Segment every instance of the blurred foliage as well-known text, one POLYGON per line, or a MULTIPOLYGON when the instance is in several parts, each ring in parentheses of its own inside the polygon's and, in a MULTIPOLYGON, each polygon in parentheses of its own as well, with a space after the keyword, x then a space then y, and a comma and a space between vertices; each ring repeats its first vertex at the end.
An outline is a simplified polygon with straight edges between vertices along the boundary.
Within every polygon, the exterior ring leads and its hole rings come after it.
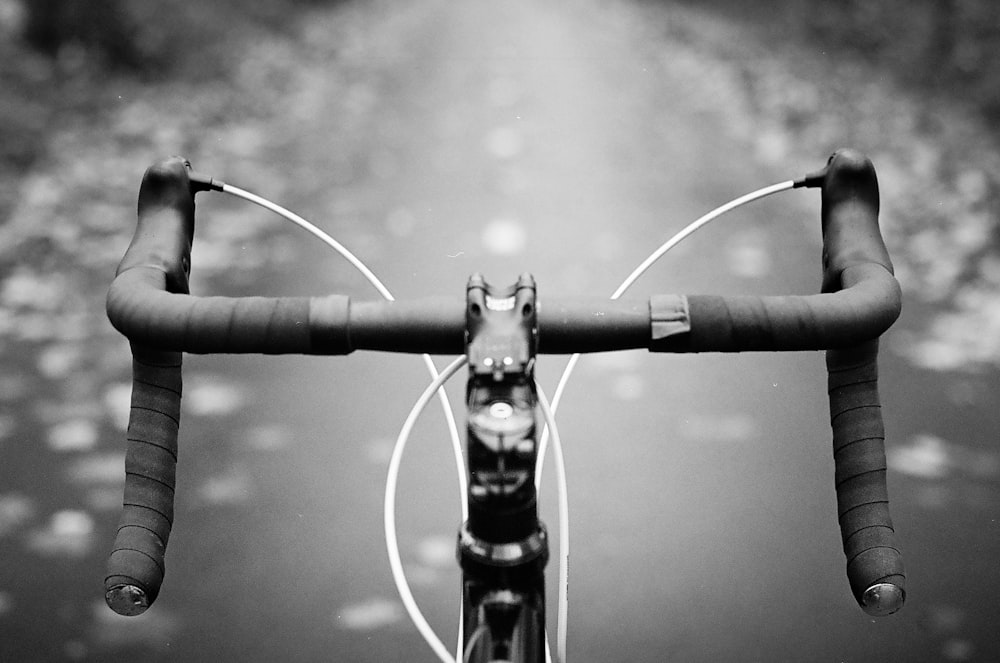
POLYGON ((264 35, 293 31, 305 10, 337 0, 261 0, 251 3, 227 0, 203 3, 175 0, 0 0, 0 84, 4 98, 0 108, 0 225, 4 222, 17 196, 17 178, 45 152, 49 129, 101 114, 117 81, 160 82, 171 79, 193 82, 227 79, 239 65, 240 46, 264 35))
MULTIPOLYGON (((751 145, 756 161, 786 167, 802 154, 820 155, 846 143, 866 150, 877 163, 883 195, 883 228, 907 294, 952 311, 929 322, 931 341, 903 340, 915 362, 939 368, 978 364, 1000 365, 1000 141, 995 130, 1000 112, 1000 3, 984 0, 708 0, 599 0, 597 4, 638 14, 654 39, 650 45, 637 38, 634 46, 668 62, 675 75, 690 84, 677 94, 700 95, 699 105, 721 115, 719 124, 751 145)), ((270 122, 276 112, 306 121, 329 112, 334 98, 347 110, 332 123, 343 148, 379 103, 372 73, 411 59, 404 9, 419 14, 428 4, 337 0, 264 0, 243 6, 236 0, 196 3, 179 0, 0 0, 0 221, 0 232, 10 219, 40 234, 34 256, 54 256, 51 228, 37 222, 41 210, 53 210, 50 219, 75 216, 79 200, 87 200, 97 241, 88 254, 112 264, 116 258, 102 253, 103 219, 113 205, 97 206, 110 178, 119 177, 119 191, 133 187, 128 168, 153 154, 182 153, 196 158, 209 135, 212 154, 228 148, 257 178, 274 166, 273 152, 291 155, 276 173, 276 182, 296 182, 286 163, 300 163, 304 173, 315 165, 317 147, 302 140, 294 121, 278 132, 270 122), (352 28, 358 15, 379 30, 352 28), (394 33, 385 27, 402 20, 394 33)), ((321 152, 339 154, 333 179, 346 182, 373 150, 359 141, 355 149, 330 149, 330 137, 321 152)), ((68 252, 80 244, 80 227, 69 227, 60 237, 68 252)))
POLYGON ((738 17, 749 26, 768 31, 773 40, 791 39, 809 43, 822 50, 862 58, 874 68, 904 84, 933 93, 958 96, 964 103, 974 106, 991 122, 1000 123, 1000 25, 1000 4, 994 0, 743 0, 737 3, 730 0, 683 0, 689 4, 706 7, 738 17))
POLYGON ((132 38, 136 31, 122 0, 93 0, 87 4, 62 0, 34 0, 24 6, 23 35, 29 44, 45 55, 55 58, 65 46, 99 51, 111 63, 133 64, 139 60, 138 46, 132 38))
POLYGON ((703 80, 727 76, 745 89, 742 94, 716 99, 729 110, 728 125, 746 124, 745 134, 765 160, 780 165, 800 153, 818 153, 851 144, 867 152, 877 164, 883 204, 879 220, 907 301, 903 317, 911 316, 912 330, 896 334, 895 350, 917 366, 938 370, 973 370, 1000 366, 1000 136, 1000 3, 990 0, 752 0, 641 0, 659 16, 667 39, 699 44, 697 58, 717 64, 704 67, 703 80))
POLYGON ((253 3, 242 3, 237 0, 220 0, 210 3, 193 3, 182 0, 135 1, 115 0, 32 0, 23 4, 22 36, 27 44, 51 59, 87 60, 100 67, 128 71, 155 78, 172 75, 181 75, 198 78, 223 73, 229 61, 227 46, 247 29, 283 30, 288 28, 298 16, 300 10, 329 0, 259 0, 253 3))

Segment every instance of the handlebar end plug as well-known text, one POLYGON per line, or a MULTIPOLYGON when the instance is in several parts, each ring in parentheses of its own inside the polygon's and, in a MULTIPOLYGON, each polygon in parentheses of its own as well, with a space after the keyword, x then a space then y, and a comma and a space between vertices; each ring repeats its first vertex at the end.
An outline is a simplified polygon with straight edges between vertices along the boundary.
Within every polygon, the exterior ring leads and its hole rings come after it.
POLYGON ((897 585, 889 583, 877 583, 868 588, 861 597, 861 607, 868 614, 874 616, 885 616, 895 613, 902 607, 905 600, 905 590, 897 585))
POLYGON ((107 605, 115 612, 124 616, 138 616, 147 610, 150 604, 146 592, 134 585, 124 584, 113 587, 107 591, 105 597, 107 605))

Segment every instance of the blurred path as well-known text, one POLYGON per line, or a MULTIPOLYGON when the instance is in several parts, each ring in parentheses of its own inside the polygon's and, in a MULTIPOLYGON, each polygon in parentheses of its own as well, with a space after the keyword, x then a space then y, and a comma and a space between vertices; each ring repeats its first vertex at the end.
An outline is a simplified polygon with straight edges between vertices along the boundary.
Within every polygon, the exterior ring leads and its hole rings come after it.
MULTIPOLYGON (((124 248, 122 209, 132 209, 137 164, 156 154, 185 152, 199 169, 275 199, 325 227, 370 263, 397 296, 459 293, 474 270, 501 284, 530 269, 544 293, 610 293, 639 261, 686 222, 735 196, 821 165, 827 150, 802 155, 752 119, 735 63, 705 56, 738 33, 677 7, 583 0, 564 2, 427 1, 399 7, 387 2, 351 4, 309 13, 296 40, 278 37, 251 45, 228 91, 125 90, 115 130, 142 137, 141 148, 123 147, 107 171, 123 193, 83 214, 85 265, 112 265, 124 248)), ((0 550, 29 575, 0 574, 0 615, 19 636, 10 653, 18 656, 52 630, 43 659, 118 660, 129 652, 151 660, 398 660, 404 651, 431 660, 400 611, 382 550, 381 499, 388 448, 425 378, 415 358, 188 358, 180 476, 182 488, 163 595, 146 617, 126 622, 103 609, 97 588, 120 494, 121 406, 127 375, 127 347, 99 321, 83 318, 96 331, 19 339, 18 371, 43 370, 6 397, 11 409, 33 402, 31 419, 5 415, 17 434, 5 440, 0 550), (54 569, 72 591, 52 612, 33 585, 54 569), (11 453, 12 440, 45 432, 28 453, 11 453), (65 487, 46 492, 33 477, 54 475, 65 487)), ((838 546, 822 356, 659 357, 633 353, 586 359, 567 395, 561 418, 568 443, 573 542, 570 654, 577 660, 973 660, 990 646, 974 604, 942 599, 917 604, 900 617, 872 623, 852 604, 838 546)), ((818 286, 818 196, 799 192, 754 207, 701 233, 650 272, 635 292, 813 292, 818 286)), ((236 201, 200 198, 193 287, 198 293, 269 294, 343 292, 366 299, 375 293, 329 252, 236 201)), ((458 514, 440 414, 418 428, 400 490, 400 536, 419 600, 446 642, 452 642, 458 595, 452 543, 458 514)), ((906 501, 915 488, 891 486, 910 565, 925 577, 938 559, 906 501)), ((888 397, 912 467, 927 468, 926 454, 944 448, 905 419, 934 404, 908 403, 895 391, 888 397)), ((78 323, 55 282, 25 268, 5 286, 6 304, 48 287, 65 331, 78 323)), ((891 356, 882 362, 887 381, 922 377, 891 356)), ((106 280, 89 288, 78 310, 98 311, 106 280)), ((96 156, 86 137, 67 137, 77 161, 96 156)), ((543 384, 554 385, 562 360, 552 358, 538 368, 543 384)), ((40 256, 79 236, 28 241, 40 256)), ((960 569, 948 568, 929 590, 961 581, 960 569)), ((995 506, 995 491, 985 485, 978 499, 995 506)), ((543 504, 554 526, 553 498, 543 504)))

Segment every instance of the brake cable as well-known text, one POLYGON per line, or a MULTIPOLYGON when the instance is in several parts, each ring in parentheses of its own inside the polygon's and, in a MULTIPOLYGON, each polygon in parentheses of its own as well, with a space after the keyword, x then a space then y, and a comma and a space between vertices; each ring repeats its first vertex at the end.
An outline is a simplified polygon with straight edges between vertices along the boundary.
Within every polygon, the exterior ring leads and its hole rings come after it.
MULTIPOLYGON (((722 215, 749 203, 779 192, 794 188, 799 184, 795 181, 789 180, 762 188, 732 200, 718 207, 697 219, 671 237, 645 259, 633 271, 618 287, 611 296, 611 300, 618 300, 634 283, 644 273, 661 257, 695 232, 722 215)), ((580 357, 580 353, 574 353, 570 358, 559 380, 552 401, 553 413, 557 411, 568 380, 572 374, 580 357)), ((548 430, 543 430, 540 443, 539 460, 536 476, 540 478, 548 430)))
MULTIPOLYGON (((619 299, 634 283, 643 274, 658 260, 685 239, 715 219, 746 204, 776 193, 794 188, 796 182, 789 180, 757 190, 737 198, 716 208, 692 222, 665 242, 640 263, 615 291, 609 299, 614 300, 619 299)), ((557 660, 561 663, 566 663, 567 640, 568 588, 568 527, 565 533, 560 525, 560 569, 557 610, 558 615, 557 660)), ((551 414, 553 422, 566 386, 580 358, 580 353, 574 353, 567 363, 559 380, 551 404, 551 414)), ((548 425, 543 428, 540 440, 536 470, 536 481, 540 482, 543 470, 546 447, 550 433, 548 425)), ((557 475, 565 472, 557 467, 557 475)), ((561 523, 565 514, 560 510, 561 523)), ((558 459, 556 465, 562 465, 562 460, 558 459)), ((557 438, 553 429, 553 442, 557 438)))
MULTIPOLYGON (((407 440, 417 419, 436 392, 439 397, 450 435, 457 468, 463 521, 468 517, 466 500, 467 480, 460 438, 452 409, 444 385, 466 362, 466 356, 458 357, 442 371, 438 371, 430 355, 422 354, 432 381, 414 405, 400 432, 390 460, 384 504, 384 527, 393 578, 408 614, 421 635, 442 661, 450 663, 455 661, 423 616, 410 590, 400 558, 395 528, 395 493, 399 469, 407 440)), ((545 420, 539 444, 535 478, 537 488, 540 484, 548 440, 551 435, 556 465, 559 521, 559 570, 557 612, 557 662, 565 663, 567 646, 568 582, 569 537, 568 528, 568 492, 563 454, 555 417, 568 381, 581 356, 574 352, 564 368, 550 404, 536 382, 539 404, 545 420)), ((357 269, 387 301, 395 301, 390 291, 366 265, 343 245, 324 231, 295 213, 265 198, 221 181, 202 177, 191 173, 191 180, 198 189, 221 191, 255 204, 275 213, 310 233, 338 253, 357 269)), ((755 191, 732 200, 693 221, 661 245, 633 270, 611 296, 611 300, 619 299, 654 263, 692 234, 720 216, 749 203, 799 185, 798 181, 788 180, 755 191)), ((460 626, 458 640, 458 658, 462 657, 463 642, 460 626)), ((546 637, 546 661, 552 660, 546 637)))
MULTIPOLYGON (((395 301, 394 296, 368 266, 343 245, 323 230, 295 213, 267 199, 235 186, 216 180, 210 180, 209 188, 227 193, 250 202, 275 213, 305 230, 337 252, 359 271, 386 301, 395 301)), ((448 428, 458 471, 460 492, 464 497, 466 490, 466 479, 460 438, 452 407, 446 392, 443 388, 437 391, 448 428)), ((422 358, 432 379, 436 379, 439 374, 430 354, 423 354, 422 358)), ((463 499, 463 519, 466 515, 463 499)))

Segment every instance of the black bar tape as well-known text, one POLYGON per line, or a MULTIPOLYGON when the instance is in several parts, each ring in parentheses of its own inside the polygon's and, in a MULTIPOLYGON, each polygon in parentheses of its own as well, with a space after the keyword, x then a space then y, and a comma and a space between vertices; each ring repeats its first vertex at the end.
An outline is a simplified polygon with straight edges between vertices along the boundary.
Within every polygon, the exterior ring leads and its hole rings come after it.
POLYGON ((156 599, 165 573, 164 556, 172 525, 181 393, 182 352, 345 353, 350 351, 346 325, 348 305, 347 297, 309 298, 199 298, 188 295, 189 258, 194 228, 194 202, 185 160, 174 157, 148 168, 140 188, 137 229, 107 296, 107 313, 113 325, 131 340, 133 359, 133 388, 125 462, 126 474, 122 516, 108 562, 105 590, 107 605, 122 615, 141 615, 156 599))
MULTIPOLYGON (((901 607, 905 593, 903 570, 888 511, 883 430, 877 392, 877 339, 899 316, 901 294, 877 226, 879 199, 874 167, 857 151, 835 153, 823 171, 803 180, 805 186, 822 185, 823 273, 822 292, 818 295, 773 297, 659 296, 647 304, 550 301, 538 308, 539 348, 546 353, 609 350, 645 346, 654 351, 678 352, 829 349, 831 415, 834 437, 839 512, 851 589, 866 612, 885 615, 901 607)), ((106 300, 110 321, 132 341, 135 377, 126 466, 125 509, 109 562, 106 588, 108 604, 120 614, 140 614, 154 601, 164 574, 163 556, 173 517, 173 492, 179 422, 181 352, 345 354, 356 348, 402 352, 456 353, 464 346, 464 307, 443 298, 406 303, 352 303, 345 297, 258 298, 193 297, 188 294, 189 257, 194 228, 193 189, 184 160, 172 159, 149 168, 140 190, 138 227, 106 300)))
POLYGON ((807 178, 808 186, 822 186, 823 276, 821 294, 804 296, 749 297, 688 296, 690 331, 659 338, 654 332, 649 348, 654 351, 681 352, 769 350, 807 350, 851 347, 878 337, 893 324, 900 312, 901 292, 892 272, 892 265, 878 227, 879 196, 875 169, 864 155, 854 150, 840 150, 832 156, 823 171, 807 178))
POLYGON ((744 351, 799 350, 824 348, 838 338, 833 325, 823 324, 824 320, 837 320, 830 307, 836 303, 834 298, 823 298, 819 296, 731 297, 692 295, 688 297, 691 321, 691 331, 688 340, 690 351, 705 351, 709 350, 729 352, 744 351))
MULTIPOLYGON (((885 434, 877 387, 877 337, 846 348, 828 350, 827 357, 838 513, 851 590, 862 609, 873 615, 886 615, 900 610, 905 600, 905 574, 889 512, 884 441, 885 434)), ((855 288, 873 274, 892 273, 892 265, 878 227, 879 199, 877 177, 872 163, 862 153, 842 149, 831 157, 822 176, 823 293, 855 288)), ((895 291, 886 291, 882 309, 893 314, 890 324, 899 313, 900 297, 897 284, 895 291)))
POLYGON ((157 597, 165 573, 164 556, 173 520, 176 466, 181 394, 181 353, 143 352, 133 346, 133 386, 125 463, 126 473, 122 515, 107 566, 105 585, 106 601, 115 612, 127 616, 142 614, 157 597))
MULTIPOLYGON (((166 352, 130 339, 133 357, 133 386, 125 463, 126 472, 122 515, 107 566, 105 597, 110 608, 122 615, 138 615, 145 611, 157 597, 165 572, 164 555, 172 524, 180 410, 182 355, 178 352, 166 352)), ((139 191, 137 228, 129 247, 118 268, 115 283, 128 283, 136 274, 144 278, 149 288, 132 288, 131 297, 123 300, 113 284, 108 297, 108 313, 113 322, 121 311, 134 311, 137 302, 154 292, 158 296, 180 296, 187 293, 191 245, 194 229, 194 201, 187 173, 189 165, 183 158, 175 157, 151 166, 144 175, 139 191)), ((145 307, 152 310, 152 300, 145 307)))
POLYGON ((334 296, 323 298, 295 297, 200 297, 164 292, 164 273, 154 268, 137 266, 122 272, 112 284, 107 300, 108 316, 114 326, 134 343, 162 350, 196 353, 331 354, 347 354, 351 350, 345 329, 347 298, 334 296))
MULTIPOLYGON (((696 352, 795 351, 850 347, 877 337, 892 325, 901 311, 899 285, 892 275, 878 264, 853 265, 847 280, 849 287, 841 291, 803 296, 738 296, 690 295, 686 297, 689 320, 687 329, 679 328, 676 333, 658 335, 653 328, 648 349, 658 352, 696 352)), ((663 296, 656 296, 650 300, 654 311, 663 296)))
POLYGON ((829 372, 830 422, 833 429, 833 458, 836 469, 837 509, 851 590, 861 607, 871 614, 889 614, 901 608, 906 595, 906 576, 889 513, 889 494, 886 485, 885 435, 878 393, 877 340, 853 350, 830 350, 827 354, 827 368, 829 372))
POLYGON ((140 187, 136 230, 107 296, 108 316, 114 326, 137 346, 167 351, 183 351, 196 353, 347 354, 351 349, 347 326, 348 301, 346 297, 309 298, 305 297, 265 298, 192 297, 188 295, 188 278, 195 220, 193 191, 206 189, 205 178, 189 174, 190 164, 178 156, 152 165, 145 173, 140 187))
POLYGON ((889 512, 884 442, 885 434, 877 386, 877 340, 851 350, 830 350, 827 354, 829 392, 838 513, 851 590, 860 606, 872 615, 889 614, 899 609, 905 598, 905 574, 889 512))

